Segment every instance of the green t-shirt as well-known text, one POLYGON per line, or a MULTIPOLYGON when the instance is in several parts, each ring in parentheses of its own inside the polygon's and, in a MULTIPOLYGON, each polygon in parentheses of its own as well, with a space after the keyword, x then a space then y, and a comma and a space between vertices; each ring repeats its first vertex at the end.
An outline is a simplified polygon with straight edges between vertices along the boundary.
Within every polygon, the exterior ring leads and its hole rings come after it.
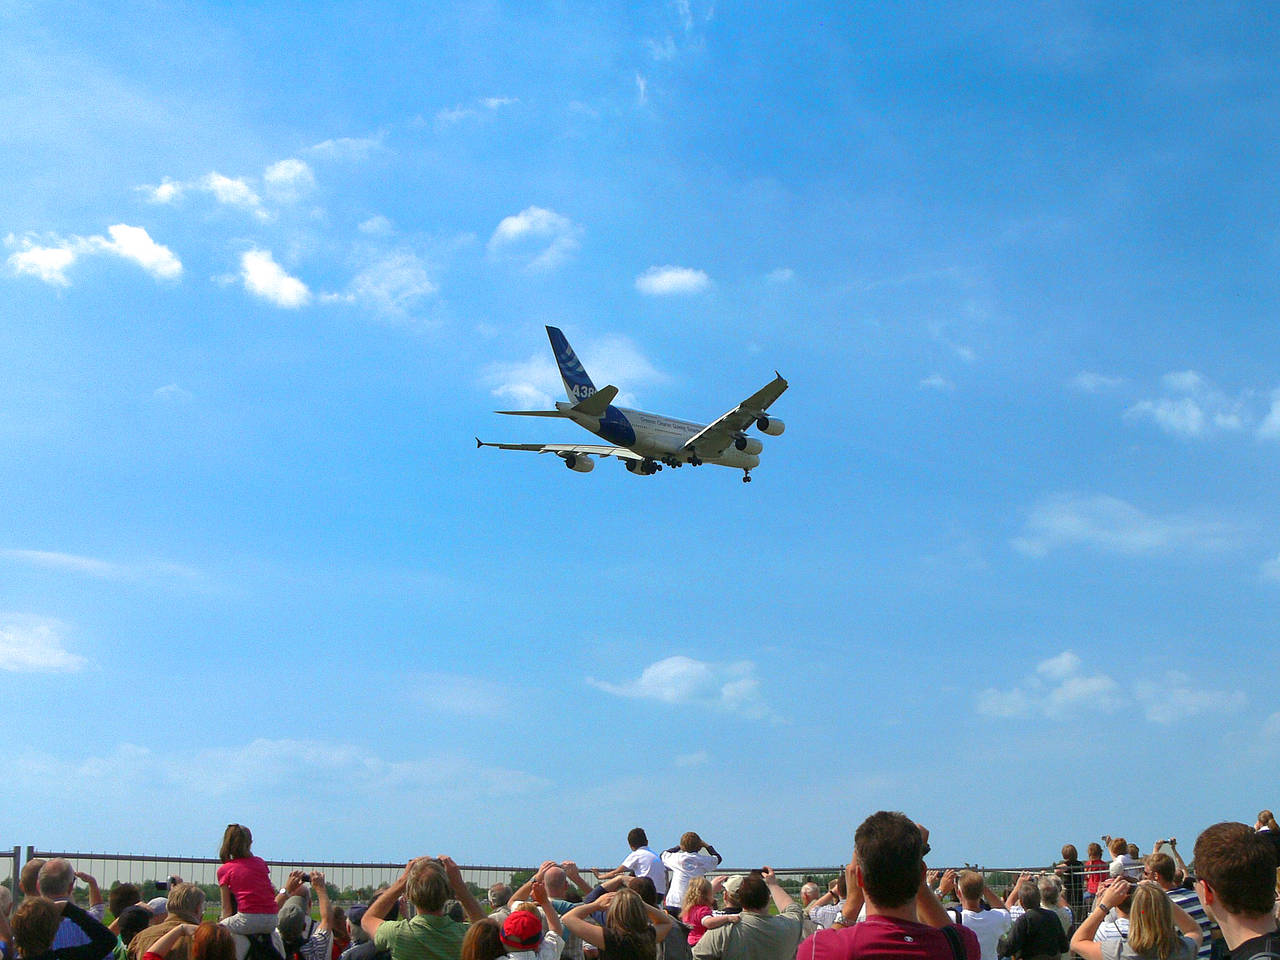
POLYGON ((459 960, 466 926, 446 916, 419 914, 408 920, 390 921, 380 924, 375 932, 374 941, 378 949, 391 951, 392 960, 459 960))

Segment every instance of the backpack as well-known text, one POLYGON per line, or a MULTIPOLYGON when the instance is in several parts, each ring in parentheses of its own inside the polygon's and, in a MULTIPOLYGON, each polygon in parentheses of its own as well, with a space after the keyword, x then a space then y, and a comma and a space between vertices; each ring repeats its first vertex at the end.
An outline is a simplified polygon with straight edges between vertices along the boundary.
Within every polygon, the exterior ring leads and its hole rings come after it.
POLYGON ((272 934, 244 934, 249 944, 245 960, 285 960, 277 950, 273 942, 272 934))

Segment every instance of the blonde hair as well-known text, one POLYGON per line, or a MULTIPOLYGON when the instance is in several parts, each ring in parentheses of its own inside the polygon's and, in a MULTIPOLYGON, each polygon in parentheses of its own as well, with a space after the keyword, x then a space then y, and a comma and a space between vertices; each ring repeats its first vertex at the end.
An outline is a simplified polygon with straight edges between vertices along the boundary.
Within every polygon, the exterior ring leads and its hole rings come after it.
POLYGON ((1174 924, 1172 901, 1160 887, 1150 882, 1138 883, 1133 893, 1129 914, 1130 924, 1128 942, 1133 951, 1144 956, 1168 960, 1176 950, 1180 939, 1179 933, 1174 924))
POLYGON ((638 894, 628 888, 622 888, 616 892, 607 912, 605 927, 620 933, 635 933, 649 929, 649 921, 644 903, 638 894))
POLYGON ((681 919, 688 923, 687 914, 690 909, 699 905, 709 905, 714 902, 714 892, 711 882, 704 876, 697 876, 690 879, 681 907, 681 919))

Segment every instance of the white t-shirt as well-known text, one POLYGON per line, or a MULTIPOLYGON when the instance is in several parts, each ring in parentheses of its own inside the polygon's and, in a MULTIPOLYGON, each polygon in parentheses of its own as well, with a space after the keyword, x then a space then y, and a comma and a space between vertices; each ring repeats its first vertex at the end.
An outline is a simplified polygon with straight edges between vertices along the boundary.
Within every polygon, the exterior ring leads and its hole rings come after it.
POLYGON ((508 950, 506 955, 513 960, 559 960, 564 944, 560 937, 552 931, 547 931, 544 935, 543 939, 537 950, 508 950))
POLYGON ((711 855, 679 851, 675 852, 662 852, 661 863, 672 872, 665 902, 668 906, 681 907, 690 879, 697 876, 703 876, 719 864, 719 859, 711 855))
POLYGON ((656 892, 660 896, 665 894, 667 887, 666 872, 661 860, 648 846, 634 849, 624 860, 621 865, 638 877, 649 877, 654 883, 656 892))
POLYGON ((1012 923, 1010 911, 1005 909, 992 909, 975 912, 967 909, 962 909, 962 925, 973 930, 979 941, 981 952, 981 960, 997 960, 997 944, 1001 936, 1010 929, 1012 923))

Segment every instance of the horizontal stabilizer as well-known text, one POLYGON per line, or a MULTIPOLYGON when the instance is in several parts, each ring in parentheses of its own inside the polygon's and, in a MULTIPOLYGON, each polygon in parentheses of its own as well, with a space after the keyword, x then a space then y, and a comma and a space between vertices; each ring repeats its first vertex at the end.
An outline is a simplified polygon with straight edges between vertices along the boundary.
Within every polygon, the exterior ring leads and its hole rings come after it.
POLYGON ((590 416, 602 417, 618 393, 618 388, 612 385, 608 385, 574 405, 573 410, 590 416))
POLYGON ((494 412, 499 414, 521 416, 544 417, 564 418, 569 416, 568 413, 557 410, 551 411, 521 410, 502 410, 494 412))

